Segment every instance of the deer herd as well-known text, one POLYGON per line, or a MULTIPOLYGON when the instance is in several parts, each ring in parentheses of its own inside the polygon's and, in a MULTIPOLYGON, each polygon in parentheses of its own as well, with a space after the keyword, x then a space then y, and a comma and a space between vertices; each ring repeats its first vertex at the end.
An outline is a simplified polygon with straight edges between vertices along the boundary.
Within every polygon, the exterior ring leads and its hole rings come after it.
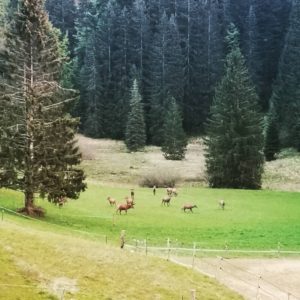
MULTIPOLYGON (((117 204, 117 203, 116 199, 110 196, 107 199, 109 203, 110 206, 113 206, 117 208, 116 213, 122 214, 122 211, 125 211, 126 215, 129 209, 134 209, 135 202, 134 201, 134 193, 132 188, 131 191, 131 197, 127 196, 124 199, 124 203, 117 204)), ((161 206, 170 206, 171 201, 172 197, 177 197, 178 195, 176 188, 175 188, 170 187, 166 188, 167 195, 164 196, 161 201, 161 206)), ((194 204, 184 204, 181 209, 185 212, 188 210, 189 211, 193 213, 193 209, 198 207, 194 204)), ((223 210, 225 209, 225 201, 220 199, 219 203, 219 207, 223 210)), ((155 193, 152 194, 155 196, 155 193)))

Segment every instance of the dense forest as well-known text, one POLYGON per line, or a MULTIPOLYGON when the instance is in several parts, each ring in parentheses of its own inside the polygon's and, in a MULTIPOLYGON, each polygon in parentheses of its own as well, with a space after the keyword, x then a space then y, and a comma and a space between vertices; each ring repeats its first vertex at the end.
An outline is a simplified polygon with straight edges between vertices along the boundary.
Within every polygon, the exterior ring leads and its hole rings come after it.
MULTIPOLYGON (((54 26, 60 29, 71 59, 66 65, 65 85, 74 87, 80 91, 80 97, 75 106, 71 107, 72 114, 81 118, 81 131, 88 136, 118 139, 125 139, 126 125, 130 110, 130 98, 133 81, 137 79, 143 105, 147 143, 163 145, 163 129, 168 110, 169 99, 174 98, 182 116, 184 130, 189 135, 203 134, 215 92, 215 88, 224 73, 224 61, 228 51, 225 41, 228 25, 233 22, 240 32, 240 47, 245 58, 247 67, 259 98, 259 108, 264 113, 266 132, 272 133, 268 140, 272 143, 279 138, 282 146, 294 146, 300 149, 299 93, 300 73, 299 62, 299 21, 299 1, 285 0, 136 0, 47 0, 45 4, 50 20, 54 26), (274 138, 274 131, 279 133, 274 138)), ((11 0, 5 6, 2 0, 0 8, 2 25, 9 20, 9 14, 18 9, 17 0, 11 0)))

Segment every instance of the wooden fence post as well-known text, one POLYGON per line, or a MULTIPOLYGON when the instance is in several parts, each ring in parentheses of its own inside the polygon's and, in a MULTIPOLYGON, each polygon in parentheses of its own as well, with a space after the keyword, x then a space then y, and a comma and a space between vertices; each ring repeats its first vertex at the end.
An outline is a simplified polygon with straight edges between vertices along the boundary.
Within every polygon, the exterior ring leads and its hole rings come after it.
POLYGON ((124 230, 121 231, 120 240, 120 245, 121 249, 123 249, 125 245, 125 239, 126 231, 124 230))
POLYGON ((194 241, 193 246, 193 257, 192 264, 192 268, 194 268, 195 264, 196 250, 196 244, 194 241))
POLYGON ((191 294, 191 300, 196 300, 196 290, 194 289, 192 289, 190 290, 191 294))

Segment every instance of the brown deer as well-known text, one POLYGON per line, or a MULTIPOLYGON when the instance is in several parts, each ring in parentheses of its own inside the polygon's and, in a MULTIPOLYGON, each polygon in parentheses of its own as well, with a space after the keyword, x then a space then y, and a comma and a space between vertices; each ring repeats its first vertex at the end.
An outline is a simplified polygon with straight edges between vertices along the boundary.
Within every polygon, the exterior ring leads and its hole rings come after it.
POLYGON ((170 200, 171 202, 172 195, 169 195, 162 198, 161 206, 162 205, 164 204, 165 207, 166 203, 168 207, 170 204, 170 200))
POLYGON ((134 204, 134 199, 130 197, 127 196, 124 198, 127 204, 131 204, 134 205, 135 203, 134 204))
POLYGON ((116 206, 116 200, 113 198, 109 196, 107 199, 111 207, 112 206, 116 206))
POLYGON ((193 212, 193 208, 197 208, 197 205, 187 204, 186 204, 182 207, 182 211, 183 209, 185 213, 188 208, 191 212, 193 212))
POLYGON ((67 199, 63 196, 61 196, 58 201, 57 203, 58 203, 59 208, 62 208, 65 203, 67 203, 67 199))
POLYGON ((225 207, 225 201, 224 200, 220 200, 219 202, 219 206, 223 211, 225 207))
POLYGON ((134 204, 129 204, 125 203, 127 204, 119 204, 117 208, 116 213, 119 212, 121 216, 121 212, 124 211, 125 211, 127 215, 127 210, 132 209, 134 208, 134 204))
POLYGON ((170 196, 177 196, 178 194, 176 188, 173 188, 169 187, 165 190, 167 191, 167 195, 170 196))

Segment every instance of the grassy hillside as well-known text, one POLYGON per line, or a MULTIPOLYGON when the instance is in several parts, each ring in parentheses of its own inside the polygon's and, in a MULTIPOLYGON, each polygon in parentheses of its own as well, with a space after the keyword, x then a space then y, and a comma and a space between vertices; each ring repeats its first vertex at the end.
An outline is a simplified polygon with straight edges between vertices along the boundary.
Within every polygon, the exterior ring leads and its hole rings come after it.
POLYGON ((0 222, 0 261, 1 265, 0 272, 0 299, 6 300, 55 299, 82 299, 86 300, 107 299, 189 299, 191 289, 196 289, 199 299, 241 299, 239 296, 212 280, 193 271, 153 257, 147 257, 105 245, 98 241, 93 241, 67 234, 55 233, 56 228, 50 226, 39 229, 33 221, 15 223, 16 219, 12 219, 0 222))
MULTIPOLYGON (((156 196, 152 196, 152 189, 140 188, 135 189, 136 206, 134 210, 129 210, 127 215, 116 215, 115 208, 110 206, 107 200, 107 196, 113 196, 120 202, 124 202, 123 198, 130 193, 128 188, 115 188, 89 184, 88 190, 77 200, 69 202, 62 210, 44 201, 40 201, 40 205, 44 206, 47 211, 45 221, 61 225, 64 228, 88 232, 103 241, 106 234, 109 240, 117 242, 121 230, 126 230, 128 239, 131 243, 133 239, 143 240, 147 238, 149 244, 166 245, 166 241, 169 237, 173 243, 183 246, 192 246, 193 242, 197 242, 199 247, 222 248, 227 244, 229 248, 248 249, 276 249, 279 242, 283 249, 295 249, 300 250, 300 225, 299 194, 288 192, 256 191, 216 190, 201 188, 180 188, 178 197, 172 199, 170 207, 161 206, 161 198, 166 194, 165 189, 158 189, 156 196), (192 213, 185 213, 180 209, 184 203, 190 203, 197 204, 198 208, 192 213), (218 202, 222 198, 227 203, 224 211, 218 208, 218 202)), ((22 195, 12 191, 0 190, 0 204, 13 209, 22 206, 22 195)))

